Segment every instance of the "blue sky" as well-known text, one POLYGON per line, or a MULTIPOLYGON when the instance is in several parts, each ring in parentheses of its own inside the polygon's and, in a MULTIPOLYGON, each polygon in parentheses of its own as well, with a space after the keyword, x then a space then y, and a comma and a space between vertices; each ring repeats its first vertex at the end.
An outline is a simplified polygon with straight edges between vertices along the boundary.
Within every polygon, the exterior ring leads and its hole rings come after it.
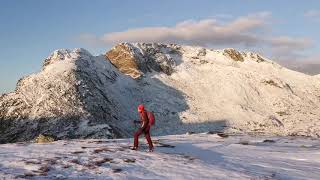
MULTIPOLYGON (((257 31, 268 31, 266 37, 258 38, 254 44, 249 46, 242 46, 240 42, 236 42, 234 46, 246 49, 257 49, 270 56, 285 60, 294 59, 300 61, 307 59, 311 61, 318 61, 320 46, 319 28, 320 24, 320 1, 314 0, 303 1, 283 0, 271 0, 265 1, 255 0, 223 0, 219 1, 209 0, 166 0, 156 1, 138 0, 134 1, 130 0, 57 0, 53 1, 45 0, 30 0, 26 1, 10 0, 0 0, 0 93, 13 91, 17 80, 23 76, 39 71, 43 61, 54 49, 84 47, 94 54, 103 53, 117 41, 111 37, 117 37, 121 40, 127 38, 130 33, 129 40, 146 39, 139 34, 133 34, 146 31, 145 27, 166 27, 169 34, 179 30, 176 24, 192 21, 186 25, 192 32, 196 31, 191 26, 201 24, 202 20, 210 20, 209 28, 221 27, 225 28, 242 17, 248 21, 257 20, 257 14, 267 14, 262 17, 258 16, 258 21, 263 23, 253 27, 254 35, 265 36, 265 34, 257 31), (297 57, 298 50, 300 59, 284 57, 283 54, 290 54, 297 57), (94 43, 89 43, 87 39, 82 39, 83 35, 93 38, 94 43), (284 46, 292 47, 295 52, 289 51, 284 46), (139 31, 131 33, 130 29, 138 29, 139 31), (282 52, 274 51, 281 48, 282 52), (212 20, 218 20, 218 25, 212 20), (118 32, 118 36, 114 36, 118 32)), ((197 36, 187 40, 182 37, 176 37, 178 42, 197 45, 197 36)), ((234 45, 227 38, 218 43, 219 47, 234 45)), ((157 41, 168 41, 166 37, 155 37, 157 41)), ((252 29, 245 29, 240 33, 249 34, 252 29)), ((214 43, 200 41, 211 47, 214 43)), ((216 41, 216 37, 209 37, 216 41)))

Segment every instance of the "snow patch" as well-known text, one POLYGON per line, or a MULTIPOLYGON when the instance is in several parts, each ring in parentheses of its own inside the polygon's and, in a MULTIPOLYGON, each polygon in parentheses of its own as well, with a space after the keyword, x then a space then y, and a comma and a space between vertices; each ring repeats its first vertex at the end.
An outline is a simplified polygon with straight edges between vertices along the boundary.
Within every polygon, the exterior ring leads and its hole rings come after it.
POLYGON ((96 139, 61 141, 45 144, 39 144, 25 143, 0 145, 0 177, 7 179, 19 178, 48 179, 66 178, 71 179, 142 179, 149 177, 156 179, 275 179, 317 179, 320 175, 319 171, 320 163, 319 153, 320 143, 318 139, 304 138, 291 138, 271 136, 236 136, 222 137, 215 134, 193 134, 187 135, 153 137, 155 151, 151 153, 146 152, 147 146, 143 141, 138 151, 133 151, 128 148, 133 144, 132 139, 118 139, 112 140, 96 139))

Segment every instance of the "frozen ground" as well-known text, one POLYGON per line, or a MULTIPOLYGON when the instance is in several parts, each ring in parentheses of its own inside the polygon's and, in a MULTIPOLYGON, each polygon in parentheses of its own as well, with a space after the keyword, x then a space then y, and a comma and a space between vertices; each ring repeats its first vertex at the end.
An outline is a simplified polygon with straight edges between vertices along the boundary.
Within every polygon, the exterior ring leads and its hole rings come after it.
POLYGON ((38 144, 28 143, 6 144, 0 145, 0 177, 6 179, 24 178, 31 179, 143 179, 318 179, 320 175, 320 139, 289 137, 264 137, 236 136, 222 137, 216 134, 193 134, 191 135, 178 135, 154 137, 154 141, 156 145, 155 152, 151 153, 146 152, 146 146, 141 138, 142 148, 138 151, 133 151, 129 149, 132 139, 101 140, 96 139, 82 140, 60 141, 49 144, 38 144))

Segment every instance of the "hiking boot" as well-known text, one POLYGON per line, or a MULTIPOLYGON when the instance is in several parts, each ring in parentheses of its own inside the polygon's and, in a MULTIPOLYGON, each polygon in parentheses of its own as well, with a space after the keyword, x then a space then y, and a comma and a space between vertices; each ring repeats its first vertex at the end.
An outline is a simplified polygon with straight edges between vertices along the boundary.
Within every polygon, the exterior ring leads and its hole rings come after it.
POLYGON ((132 147, 129 149, 133 150, 137 150, 139 148, 137 147, 132 147))
POLYGON ((155 149, 151 149, 147 150, 147 152, 153 152, 154 150, 155 149))

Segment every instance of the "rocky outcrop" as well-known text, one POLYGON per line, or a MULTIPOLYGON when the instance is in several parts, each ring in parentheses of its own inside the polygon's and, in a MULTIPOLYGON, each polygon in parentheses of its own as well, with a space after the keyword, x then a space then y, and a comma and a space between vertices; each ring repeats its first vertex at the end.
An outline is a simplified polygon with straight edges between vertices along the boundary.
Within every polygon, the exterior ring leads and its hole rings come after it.
POLYGON ((121 43, 110 50, 106 53, 106 57, 111 61, 113 65, 117 67, 121 72, 134 78, 140 78, 143 74, 154 71, 158 72, 162 72, 169 75, 174 71, 174 67, 176 64, 175 60, 173 59, 180 55, 178 50, 180 46, 174 45, 169 45, 153 43, 137 43, 133 44, 125 43, 121 43))
POLYGON ((244 60, 244 59, 241 54, 241 53, 235 50, 235 49, 229 48, 231 49, 224 49, 223 54, 226 56, 230 57, 232 60, 237 61, 243 62, 244 60))
POLYGON ((142 74, 139 67, 138 62, 134 56, 134 55, 130 48, 125 44, 119 44, 106 53, 106 57, 110 60, 113 65, 119 69, 119 71, 134 78, 137 78, 141 76, 142 74))
POLYGON ((39 136, 34 139, 34 142, 37 143, 49 143, 53 142, 57 140, 56 137, 52 137, 54 136, 40 134, 39 136))
POLYGON ((258 54, 250 52, 247 53, 243 52, 240 54, 244 57, 250 58, 251 59, 259 63, 264 62, 266 62, 266 60, 258 54))

